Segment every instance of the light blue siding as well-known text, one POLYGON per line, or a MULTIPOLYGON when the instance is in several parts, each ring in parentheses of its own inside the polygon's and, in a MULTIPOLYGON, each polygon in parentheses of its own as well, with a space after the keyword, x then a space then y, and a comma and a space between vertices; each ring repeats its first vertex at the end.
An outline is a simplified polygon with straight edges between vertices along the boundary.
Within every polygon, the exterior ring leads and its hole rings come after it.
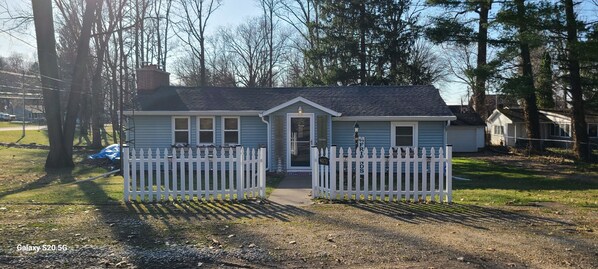
POLYGON ((427 148, 432 147, 444 147, 445 140, 444 138, 445 134, 446 122, 419 122, 418 127, 418 146, 427 148))
POLYGON ((261 121, 260 117, 253 117, 245 116, 240 118, 241 130, 241 144, 245 147, 254 148, 258 148, 261 146, 267 147, 267 125, 261 121))
MULTIPOLYGON (((359 135, 366 138, 366 147, 371 148, 375 147, 378 148, 383 147, 387 150, 391 145, 391 122, 383 122, 369 121, 371 122, 359 121, 359 135)), ((444 142, 445 128, 446 122, 418 122, 418 147, 444 147, 444 142)), ((332 144, 345 148, 351 147, 355 147, 354 136, 354 126, 355 122, 337 121, 333 121, 332 140, 332 144)))
MULTIPOLYGON (((366 147, 370 148, 374 147, 378 148, 383 147, 387 149, 390 147, 391 138, 390 137, 390 122, 372 122, 359 122, 359 136, 366 139, 365 143, 366 147)), ((354 131, 354 126, 355 122, 343 121, 333 121, 332 126, 332 144, 337 145, 337 147, 343 147, 345 150, 350 147, 355 148, 354 131)))
MULTIPOLYGON (((172 116, 136 116, 128 122, 131 127, 135 126, 129 133, 129 139, 135 139, 131 144, 138 148, 170 148, 172 144, 172 137, 173 133, 172 126, 172 116)), ((246 147, 258 148, 259 146, 267 144, 267 129, 266 124, 261 121, 259 117, 247 116, 240 117, 241 135, 241 144, 246 147)), ((190 139, 189 144, 193 146, 197 145, 198 128, 197 123, 197 119, 202 116, 190 116, 190 139)), ((215 145, 223 145, 222 128, 222 116, 214 116, 215 124, 215 145)))
POLYGON ((172 144, 172 116, 135 116, 134 119, 130 119, 128 123, 130 128, 128 140, 130 140, 130 144, 137 148, 170 148, 172 144))
POLYGON ((222 137, 222 117, 218 116, 216 116, 215 118, 214 116, 215 122, 215 145, 221 145, 223 140, 222 137))

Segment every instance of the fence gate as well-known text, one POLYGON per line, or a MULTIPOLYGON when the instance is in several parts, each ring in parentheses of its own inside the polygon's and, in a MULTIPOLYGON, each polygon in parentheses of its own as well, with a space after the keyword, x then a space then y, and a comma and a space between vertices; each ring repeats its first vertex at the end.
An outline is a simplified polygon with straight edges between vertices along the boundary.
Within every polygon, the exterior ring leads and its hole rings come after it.
POLYGON ((346 150, 333 146, 325 149, 312 148, 312 193, 314 198, 324 198, 334 200, 359 200, 406 201, 421 202, 425 201, 452 202, 452 145, 445 148, 424 148, 402 147, 392 148, 386 152, 383 147, 379 151, 375 148, 353 151, 350 147, 346 150))
POLYGON ((248 198, 265 198, 266 166, 266 149, 246 149, 242 147, 231 148, 161 149, 131 149, 124 146, 123 151, 124 201, 128 202, 132 200, 147 201, 175 200, 179 199, 183 201, 195 200, 242 200, 248 198))

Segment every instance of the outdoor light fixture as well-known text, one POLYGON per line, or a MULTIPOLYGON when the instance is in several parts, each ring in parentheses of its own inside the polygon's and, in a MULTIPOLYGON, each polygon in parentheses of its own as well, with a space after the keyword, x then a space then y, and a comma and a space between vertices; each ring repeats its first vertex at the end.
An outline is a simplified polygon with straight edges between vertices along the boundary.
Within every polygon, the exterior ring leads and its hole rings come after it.
POLYGON ((299 114, 303 114, 303 110, 302 106, 299 106, 298 108, 298 112, 299 114))

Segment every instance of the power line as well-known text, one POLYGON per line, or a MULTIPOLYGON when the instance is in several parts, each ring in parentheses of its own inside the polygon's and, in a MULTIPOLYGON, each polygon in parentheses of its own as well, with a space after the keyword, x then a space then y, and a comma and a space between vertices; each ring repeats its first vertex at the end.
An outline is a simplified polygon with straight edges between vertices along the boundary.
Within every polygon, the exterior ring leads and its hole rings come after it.
POLYGON ((0 28, 0 32, 4 33, 14 38, 35 49, 37 49, 37 47, 26 41, 18 37, 17 37, 9 32, 10 31, 5 30, 1 30, 0 28))

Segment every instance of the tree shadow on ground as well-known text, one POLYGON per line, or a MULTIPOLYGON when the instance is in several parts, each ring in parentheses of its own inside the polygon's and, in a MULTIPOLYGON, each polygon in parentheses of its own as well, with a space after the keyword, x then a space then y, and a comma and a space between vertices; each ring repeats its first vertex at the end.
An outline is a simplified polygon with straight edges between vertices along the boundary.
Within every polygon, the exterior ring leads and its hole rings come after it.
POLYGON ((56 171, 50 172, 38 178, 38 179, 14 189, 8 190, 9 191, 0 192, 0 198, 13 194, 42 188, 48 186, 52 184, 67 184, 75 182, 76 178, 72 174, 72 169, 64 169, 56 171))
POLYGON ((454 203, 450 204, 443 204, 435 203, 431 204, 415 203, 395 203, 373 202, 346 202, 349 206, 409 223, 415 224, 426 223, 444 223, 448 222, 476 228, 480 228, 480 223, 507 223, 524 225, 537 224, 560 225, 574 225, 564 221, 513 212, 499 209, 470 205, 458 204, 454 203))
MULTIPOLYGON (((165 242, 173 241, 178 243, 187 241, 186 234, 189 230, 180 225, 187 223, 195 226, 199 225, 202 234, 212 234, 221 233, 220 228, 224 225, 219 222, 213 223, 209 222, 203 223, 195 222, 208 220, 225 221, 261 218, 288 222, 290 217, 297 215, 307 215, 312 213, 295 207, 257 201, 233 202, 177 202, 145 203, 132 202, 117 206, 98 206, 99 218, 109 226, 111 234, 128 253, 127 261, 138 268, 158 266, 147 260, 146 254, 141 255, 142 250, 160 249, 164 247, 165 242), (158 228, 157 223, 162 223, 166 229, 158 228)), ((227 256, 221 253, 217 255, 205 255, 189 256, 186 261, 171 260, 174 262, 183 263, 181 268, 200 262, 210 264, 228 264, 227 256)), ((78 183, 81 189, 87 196, 105 200, 109 198, 105 191, 94 181, 78 183)), ((239 254, 232 254, 236 259, 239 254)), ((196 249, 200 252, 206 250, 196 249)))
POLYGON ((227 221, 245 219, 269 219, 287 222, 294 216, 305 216, 314 214, 310 212, 294 206, 287 205, 283 205, 269 201, 251 200, 236 202, 219 201, 201 202, 194 201, 180 202, 144 203, 132 202, 125 205, 130 212, 135 212, 142 217, 159 217, 164 220, 173 219, 198 220, 198 221, 213 220, 227 221))

